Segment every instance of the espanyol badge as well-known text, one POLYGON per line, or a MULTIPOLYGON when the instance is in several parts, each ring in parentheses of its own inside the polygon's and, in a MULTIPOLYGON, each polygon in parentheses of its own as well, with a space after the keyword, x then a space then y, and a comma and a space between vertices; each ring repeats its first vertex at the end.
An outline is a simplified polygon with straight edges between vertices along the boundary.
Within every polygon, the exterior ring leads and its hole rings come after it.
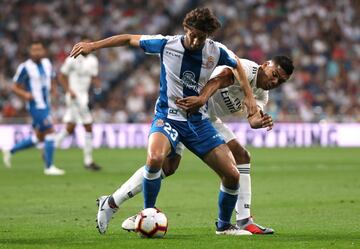
POLYGON ((205 68, 210 69, 213 67, 214 67, 214 62, 215 64, 214 59, 214 57, 210 56, 207 58, 207 60, 204 66, 205 68))
POLYGON ((156 127, 160 127, 164 126, 164 121, 162 119, 158 119, 157 121, 156 119, 156 124, 155 125, 156 127))

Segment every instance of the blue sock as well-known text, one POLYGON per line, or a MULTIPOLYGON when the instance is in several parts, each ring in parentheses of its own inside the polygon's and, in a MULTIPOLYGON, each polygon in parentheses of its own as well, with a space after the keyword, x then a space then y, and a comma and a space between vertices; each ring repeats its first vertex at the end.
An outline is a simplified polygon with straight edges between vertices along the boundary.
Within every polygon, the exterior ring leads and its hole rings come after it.
POLYGON ((54 145, 54 139, 53 135, 48 135, 45 137, 44 148, 44 159, 46 168, 49 168, 53 163, 53 158, 55 146, 54 145))
POLYGON ((13 154, 18 151, 21 150, 26 149, 32 147, 37 143, 33 141, 36 140, 31 137, 29 137, 25 139, 20 141, 21 142, 16 143, 10 151, 12 155, 13 154))
POLYGON ((238 195, 238 188, 234 190, 233 189, 229 189, 221 185, 221 186, 218 198, 219 213, 218 224, 218 228, 223 228, 231 223, 231 219, 232 213, 235 207, 238 195))
POLYGON ((143 182, 143 188, 144 204, 144 208, 153 208, 155 205, 156 199, 158 194, 160 190, 161 182, 161 170, 151 169, 150 167, 146 166, 145 166, 143 182))

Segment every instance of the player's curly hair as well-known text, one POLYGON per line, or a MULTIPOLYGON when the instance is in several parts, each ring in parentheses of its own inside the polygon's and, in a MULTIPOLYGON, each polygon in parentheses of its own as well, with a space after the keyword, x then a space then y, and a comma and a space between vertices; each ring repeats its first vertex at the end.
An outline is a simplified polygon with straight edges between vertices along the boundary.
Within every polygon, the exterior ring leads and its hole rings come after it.
POLYGON ((221 23, 220 22, 215 15, 211 12, 209 8, 197 8, 186 14, 182 25, 192 27, 199 30, 204 32, 210 35, 212 34, 221 27, 221 23))

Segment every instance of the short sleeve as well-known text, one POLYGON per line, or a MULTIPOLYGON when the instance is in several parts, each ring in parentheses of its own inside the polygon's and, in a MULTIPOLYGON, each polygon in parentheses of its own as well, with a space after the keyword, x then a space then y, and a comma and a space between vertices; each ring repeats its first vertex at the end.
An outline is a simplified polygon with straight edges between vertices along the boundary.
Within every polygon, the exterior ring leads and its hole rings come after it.
POLYGON ((16 73, 13 78, 13 81, 19 84, 25 84, 28 80, 29 78, 28 73, 24 65, 22 64, 18 66, 16 73))
POLYGON ((165 37, 161 35, 142 35, 140 39, 140 46, 145 52, 146 53, 153 54, 157 54, 161 53, 162 50, 166 44, 168 39, 165 37))
POLYGON ((68 75, 70 73, 73 62, 76 59, 68 57, 67 57, 65 61, 61 67, 60 70, 60 72, 66 75, 68 75))
POLYGON ((226 65, 231 67, 234 68, 237 66, 237 62, 235 54, 231 51, 224 45, 220 43, 217 43, 219 47, 220 51, 220 56, 219 58, 218 65, 226 65))

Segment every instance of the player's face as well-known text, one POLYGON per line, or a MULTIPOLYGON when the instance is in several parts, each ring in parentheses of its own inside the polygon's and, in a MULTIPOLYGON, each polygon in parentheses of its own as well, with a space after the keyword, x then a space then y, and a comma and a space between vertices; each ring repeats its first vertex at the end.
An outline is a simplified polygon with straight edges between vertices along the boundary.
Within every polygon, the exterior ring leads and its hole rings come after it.
POLYGON ((260 87, 265 90, 269 90, 273 89, 277 87, 288 80, 289 79, 289 75, 287 75, 285 71, 278 65, 271 61, 266 61, 261 67, 263 70, 265 75, 264 76, 259 83, 260 87))
POLYGON ((37 62, 41 60, 45 55, 45 50, 42 44, 40 43, 35 43, 31 45, 30 50, 30 57, 33 61, 37 62))
POLYGON ((185 48, 191 50, 195 50, 199 49, 203 47, 208 36, 207 34, 199 30, 192 28, 188 26, 184 26, 185 34, 184 40, 184 44, 185 48))

